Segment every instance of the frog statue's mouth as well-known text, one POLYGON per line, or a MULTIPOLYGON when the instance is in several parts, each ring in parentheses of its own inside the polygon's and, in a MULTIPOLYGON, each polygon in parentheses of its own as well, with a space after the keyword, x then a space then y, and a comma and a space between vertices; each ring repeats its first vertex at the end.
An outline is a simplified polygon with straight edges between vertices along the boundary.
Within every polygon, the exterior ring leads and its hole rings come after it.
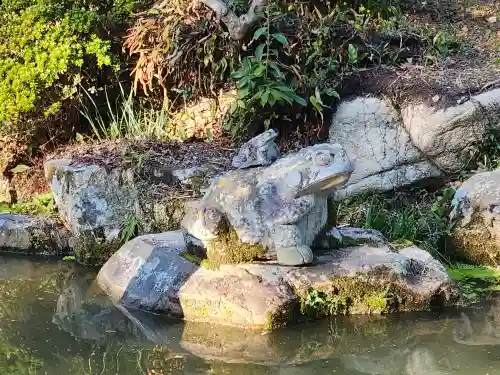
POLYGON ((354 165, 347 156, 344 151, 339 152, 332 159, 329 165, 321 166, 313 166, 306 185, 297 192, 296 198, 307 195, 316 193, 324 193, 343 186, 347 183, 354 170, 354 165))

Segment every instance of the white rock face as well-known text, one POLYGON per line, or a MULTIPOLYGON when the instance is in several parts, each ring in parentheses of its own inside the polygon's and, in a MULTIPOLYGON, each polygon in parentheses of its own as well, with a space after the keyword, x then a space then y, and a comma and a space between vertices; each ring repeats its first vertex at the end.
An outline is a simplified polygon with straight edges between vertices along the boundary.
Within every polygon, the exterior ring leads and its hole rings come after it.
POLYGON ((468 101, 462 104, 445 108, 437 108, 438 103, 432 106, 426 103, 407 103, 402 106, 400 113, 386 100, 372 97, 359 97, 341 104, 334 117, 329 132, 329 143, 340 143, 346 147, 347 152, 354 160, 356 168, 347 186, 336 194, 336 200, 372 191, 380 192, 410 185, 431 178, 441 178, 447 175, 459 172, 470 160, 470 153, 476 144, 483 140, 489 129, 500 127, 500 88, 473 97, 468 101))
POLYGON ((458 172, 468 160, 471 147, 477 142, 481 141, 489 129, 500 127, 500 88, 474 96, 463 104, 441 109, 436 109, 428 105, 419 103, 410 103, 401 108, 402 122, 404 127, 409 134, 413 142, 425 157, 432 159, 433 163, 445 173, 451 173, 458 172))

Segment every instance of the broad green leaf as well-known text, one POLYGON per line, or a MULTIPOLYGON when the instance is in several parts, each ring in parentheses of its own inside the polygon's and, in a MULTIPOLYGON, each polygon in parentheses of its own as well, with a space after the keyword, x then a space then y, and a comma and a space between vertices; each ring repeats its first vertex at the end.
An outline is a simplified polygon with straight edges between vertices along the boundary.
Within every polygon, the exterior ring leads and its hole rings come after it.
POLYGON ((286 46, 288 45, 288 41, 286 37, 282 34, 280 33, 276 33, 272 34, 272 37, 283 45, 286 46))
POLYGON ((358 59, 358 55, 357 50, 355 46, 351 44, 349 44, 348 47, 348 55, 349 61, 352 65, 353 64, 357 63, 358 59))
POLYGON ((238 91, 238 95, 239 99, 243 99, 247 97, 248 96, 250 92, 250 88, 248 86, 243 88, 238 91))
POLYGON ((20 164, 18 165, 12 169, 10 171, 15 174, 20 173, 22 173, 30 169, 31 168, 25 165, 20 164))
POLYGON ((242 70, 237 70, 239 71, 236 71, 231 74, 232 78, 237 79, 239 79, 243 77, 247 74, 246 72, 242 70))
POLYGON ((299 104, 303 106, 307 106, 307 104, 305 100, 301 97, 297 95, 294 95, 294 100, 299 104))
POLYGON ((340 96, 336 90, 330 88, 325 91, 325 94, 331 97, 333 97, 337 99, 338 100, 340 100, 340 96))
POLYGON ((262 27, 258 29, 257 29, 254 34, 252 39, 255 40, 259 39, 259 38, 267 32, 267 28, 266 27, 262 27))
POLYGON ((320 112, 322 111, 322 107, 321 106, 317 101, 315 96, 310 96, 309 100, 316 110, 320 112))
POLYGON ((266 71, 266 67, 262 64, 260 64, 253 70, 253 74, 257 77, 262 77, 266 71))
POLYGON ((255 56, 258 60, 262 60, 262 57, 264 53, 264 50, 266 46, 265 44, 261 44, 256 48, 255 52, 255 56))
POLYGON ((269 90, 266 89, 262 94, 260 98, 260 102, 262 107, 263 107, 268 104, 269 94, 269 90))

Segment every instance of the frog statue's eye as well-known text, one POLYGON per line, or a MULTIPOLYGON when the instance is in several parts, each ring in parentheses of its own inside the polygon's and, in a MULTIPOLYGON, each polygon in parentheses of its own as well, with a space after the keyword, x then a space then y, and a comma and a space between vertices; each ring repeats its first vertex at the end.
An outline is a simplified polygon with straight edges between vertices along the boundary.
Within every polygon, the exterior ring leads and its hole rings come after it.
POLYGON ((322 152, 317 152, 314 158, 314 164, 321 167, 328 166, 332 163, 333 159, 332 155, 330 153, 322 152))

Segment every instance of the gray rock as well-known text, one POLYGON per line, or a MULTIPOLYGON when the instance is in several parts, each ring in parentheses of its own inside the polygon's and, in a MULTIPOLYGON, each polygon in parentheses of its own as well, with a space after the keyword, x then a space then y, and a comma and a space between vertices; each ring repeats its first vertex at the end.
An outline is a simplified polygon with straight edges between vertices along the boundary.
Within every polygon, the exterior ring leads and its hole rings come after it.
POLYGON ((463 183, 456 191, 452 203, 452 210, 449 217, 455 222, 453 238, 459 254, 467 260, 475 264, 498 266, 500 262, 500 169, 492 171, 475 174, 463 183))
POLYGON ((223 265, 216 269, 209 269, 191 264, 183 256, 187 250, 183 235, 178 231, 163 234, 143 236, 129 242, 113 255, 100 271, 97 280, 102 289, 111 297, 114 302, 129 308, 149 311, 196 322, 203 322, 247 328, 270 329, 295 322, 300 305, 314 310, 323 313, 329 306, 308 305, 308 295, 312 290, 325 294, 325 301, 345 301, 345 305, 332 305, 331 313, 379 313, 394 309, 404 311, 428 309, 436 300, 446 305, 458 299, 458 289, 439 262, 423 250, 416 248, 405 249, 398 253, 392 251, 387 247, 372 247, 366 246, 330 251, 318 257, 313 265, 306 267, 288 267, 272 262, 230 265, 223 265))
POLYGON ((241 146, 238 154, 233 157, 232 166, 239 169, 257 166, 266 166, 271 164, 279 158, 280 154, 277 145, 274 141, 278 135, 277 131, 271 129, 253 138, 241 146))
POLYGON ((334 227, 321 235, 316 241, 316 246, 325 249, 331 249, 350 246, 357 246, 365 244, 369 244, 373 246, 379 246, 386 245, 388 242, 380 232, 372 229, 368 229, 345 227, 338 228, 334 227))
POLYGON ((72 254, 72 245, 70 233, 63 227, 51 219, 43 217, 34 217, 26 215, 16 214, 0 214, 0 251, 5 251, 22 253, 50 255, 72 254))
POLYGON ((356 164, 356 168, 345 188, 339 190, 335 196, 337 200, 371 191, 387 191, 394 188, 407 185, 428 177, 439 176, 440 172, 429 163, 423 160, 417 147, 413 145, 409 135, 402 125, 399 115, 388 101, 372 97, 359 97, 351 101, 341 103, 338 108, 329 131, 329 139, 331 143, 341 143, 356 164))
POLYGON ((196 196, 201 196, 203 189, 208 187, 210 179, 226 167, 202 163, 204 159, 194 153, 192 157, 193 163, 200 161, 201 165, 188 165, 184 166, 162 165, 150 161, 148 167, 141 172, 136 166, 113 166, 109 168, 102 165, 81 162, 70 159, 59 159, 47 161, 45 165, 45 173, 51 187, 59 214, 70 230, 74 234, 76 246, 85 250, 89 248, 113 242, 119 237, 128 220, 136 222, 141 233, 148 233, 178 229, 183 216, 185 203, 196 196))
POLYGON ((401 108, 402 123, 413 141, 424 157, 431 159, 436 166, 445 173, 456 173, 461 171, 470 158, 470 152, 474 145, 483 140, 488 131, 499 128, 500 120, 500 88, 471 97, 470 101, 463 104, 444 108, 434 108, 422 103, 408 103, 401 108))
POLYGON ((438 107, 439 103, 432 106, 427 103, 413 102, 403 103, 400 114, 387 100, 370 97, 359 97, 353 100, 341 103, 333 119, 329 134, 329 142, 334 143, 341 143, 356 164, 356 169, 345 188, 339 190, 336 195, 336 199, 342 199, 369 192, 381 192, 407 186, 430 179, 440 179, 451 174, 456 174, 469 162, 471 150, 484 139, 486 133, 500 124, 500 88, 473 97, 468 101, 458 105, 444 108, 438 107))
MULTIPOLYGON (((183 219, 182 225, 190 233, 203 241, 207 249, 209 259, 218 263, 232 263, 234 259, 218 245, 213 244, 214 239, 225 237, 232 229, 236 232, 239 242, 262 247, 259 257, 270 259, 277 259, 280 264, 297 265, 310 263, 314 258, 310 245, 326 224, 328 215, 327 196, 335 188, 345 183, 353 171, 354 167, 341 145, 321 144, 305 148, 296 153, 290 154, 267 167, 230 171, 215 181, 198 205, 191 208, 183 219), (228 221, 229 227, 224 223, 228 221)), ((246 246, 240 251, 233 244, 228 251, 238 251, 237 259, 246 259, 246 246)))
POLYGON ((282 310, 286 310, 295 297, 288 285, 283 285, 277 281, 271 282, 263 281, 239 268, 228 268, 217 272, 197 267, 182 256, 187 250, 182 232, 177 231, 154 235, 141 236, 127 243, 109 259, 99 272, 97 282, 113 301, 126 307, 164 314, 189 321, 207 322, 247 327, 268 325, 269 314, 276 314, 282 310))

